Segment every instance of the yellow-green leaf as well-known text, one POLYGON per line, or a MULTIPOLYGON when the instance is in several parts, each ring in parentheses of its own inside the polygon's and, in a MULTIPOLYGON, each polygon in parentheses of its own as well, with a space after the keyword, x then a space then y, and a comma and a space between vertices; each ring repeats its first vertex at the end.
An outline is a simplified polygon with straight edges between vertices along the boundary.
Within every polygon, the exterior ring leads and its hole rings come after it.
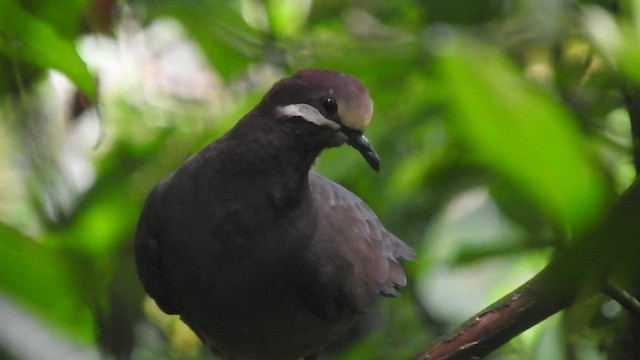
POLYGON ((452 45, 439 56, 439 68, 450 111, 450 122, 453 132, 468 148, 475 159, 493 171, 511 181, 532 203, 560 225, 580 228, 586 225, 601 213, 605 201, 603 176, 596 170, 584 145, 576 123, 570 112, 551 96, 527 82, 509 61, 497 51, 467 43, 452 45))
POLYGON ((96 97, 96 92, 94 79, 89 72, 85 63, 79 56, 73 43, 58 34, 53 27, 46 22, 33 16, 20 7, 14 0, 0 0, 0 51, 15 62, 25 62, 46 69, 56 69, 65 75, 95 103, 96 97))

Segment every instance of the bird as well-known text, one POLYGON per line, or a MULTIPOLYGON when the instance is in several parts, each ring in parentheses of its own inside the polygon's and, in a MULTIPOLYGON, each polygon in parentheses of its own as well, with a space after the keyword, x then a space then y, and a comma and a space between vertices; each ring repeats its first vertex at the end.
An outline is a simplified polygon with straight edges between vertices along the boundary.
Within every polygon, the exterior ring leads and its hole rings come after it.
POLYGON ((163 312, 180 316, 210 350, 225 359, 251 360, 317 359, 325 346, 344 332, 381 297, 396 297, 408 284, 401 260, 414 260, 414 251, 384 227, 372 209, 351 191, 313 171, 314 162, 323 150, 347 144, 356 149, 373 169, 379 171, 380 159, 364 133, 372 118, 373 102, 366 88, 355 77, 331 70, 306 69, 276 82, 257 105, 222 136, 205 147, 155 186, 148 196, 138 221, 134 244, 136 267, 142 286, 163 312))

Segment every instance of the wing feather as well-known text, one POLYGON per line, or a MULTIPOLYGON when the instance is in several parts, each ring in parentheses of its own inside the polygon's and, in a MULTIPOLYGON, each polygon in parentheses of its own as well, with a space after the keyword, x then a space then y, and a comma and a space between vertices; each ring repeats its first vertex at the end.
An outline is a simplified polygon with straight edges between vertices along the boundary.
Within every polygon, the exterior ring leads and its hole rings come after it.
POLYGON ((332 251, 337 251, 343 257, 334 260, 334 266, 341 269, 341 274, 334 274, 329 268, 327 276, 339 276, 343 279, 338 282, 347 288, 342 290, 354 303, 356 308, 364 310, 379 296, 397 296, 407 284, 406 274, 398 262, 402 260, 414 260, 414 251, 386 229, 376 215, 362 200, 345 188, 311 171, 309 178, 311 189, 321 220, 316 241, 334 244, 332 251), (339 262, 348 259, 352 266, 344 266, 339 262), (343 273, 345 268, 351 270, 347 274, 343 273))

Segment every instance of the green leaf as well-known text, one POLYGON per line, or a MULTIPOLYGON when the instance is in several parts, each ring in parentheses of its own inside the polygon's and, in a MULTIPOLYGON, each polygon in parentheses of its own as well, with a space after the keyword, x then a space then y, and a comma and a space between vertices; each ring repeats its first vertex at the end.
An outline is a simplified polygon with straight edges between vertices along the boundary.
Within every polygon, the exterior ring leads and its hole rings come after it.
POLYGON ((73 43, 60 36, 50 24, 29 14, 13 0, 0 0, 0 51, 15 62, 21 61, 47 69, 55 69, 64 74, 93 101, 96 102, 96 94, 95 83, 85 64, 78 54, 73 43))
POLYGON ((210 62, 224 79, 229 79, 245 70, 250 64, 262 54, 262 44, 254 29, 247 24, 242 17, 239 10, 222 1, 167 0, 160 3, 153 2, 149 4, 155 15, 168 15, 176 18, 185 26, 191 35, 199 44, 210 62))
POLYGON ((572 115, 554 99, 524 80, 512 65, 499 53, 487 47, 476 46, 472 43, 458 43, 445 50, 439 58, 439 68, 450 109, 450 124, 454 134, 467 146, 470 153, 476 160, 491 170, 507 179, 533 204, 560 226, 581 227, 586 226, 602 212, 605 201, 603 176, 597 171, 588 153, 572 115))
POLYGON ((99 10, 88 6, 95 6, 95 2, 91 0, 76 0, 54 1, 28 0, 20 0, 19 3, 26 12, 50 25, 62 37, 68 40, 72 40, 78 37, 83 30, 86 31, 88 27, 93 28, 95 16, 94 13, 99 10))
POLYGON ((84 300, 75 284, 70 265, 59 253, 36 242, 4 224, 0 223, 0 291, 12 298, 18 300, 27 308, 78 339, 87 342, 93 339, 94 333, 94 326, 91 315, 84 300))
POLYGON ((623 12, 626 16, 616 16, 612 13, 598 6, 592 5, 586 6, 582 9, 581 18, 584 30, 591 42, 605 60, 636 84, 640 84, 640 49, 638 45, 640 41, 640 0, 629 1, 629 6, 623 6, 623 9, 628 8, 628 10, 623 12))
POLYGON ((291 37, 299 34, 309 15, 311 4, 311 0, 269 0, 265 2, 272 34, 277 38, 291 37))

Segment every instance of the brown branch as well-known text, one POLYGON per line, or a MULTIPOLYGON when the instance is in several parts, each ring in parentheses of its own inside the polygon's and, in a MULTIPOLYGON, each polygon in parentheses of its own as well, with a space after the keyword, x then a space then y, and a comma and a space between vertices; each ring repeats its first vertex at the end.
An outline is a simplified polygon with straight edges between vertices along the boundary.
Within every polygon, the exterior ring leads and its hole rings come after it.
POLYGON ((482 311, 448 334, 436 340, 429 348, 417 355, 414 359, 433 360, 475 359, 485 356, 521 333, 552 315, 568 307, 577 300, 589 298, 599 292, 605 283, 609 272, 618 266, 625 266, 623 259, 634 253, 639 246, 637 239, 640 232, 640 224, 637 220, 640 213, 640 184, 637 180, 612 208, 602 225, 597 230, 585 236, 563 251, 558 252, 549 265, 539 273, 520 287, 482 311))
POLYGON ((430 348, 416 356, 415 359, 468 359, 479 358, 488 354, 522 332, 568 306, 572 303, 578 292, 579 282, 572 281, 573 276, 564 276, 560 262, 553 262, 533 278, 523 285, 470 319, 455 330, 437 340, 430 348))
POLYGON ((548 286, 556 279, 555 271, 551 265, 522 286, 473 317, 463 324, 459 328, 440 338, 425 351, 417 355, 414 359, 447 360, 480 358, 490 353, 524 331, 570 305, 577 294, 576 286, 564 287, 548 286), (563 291, 557 293, 555 289, 563 291))
MULTIPOLYGON (((598 231, 589 234, 566 250, 558 253, 549 265, 534 277, 521 286, 468 320, 456 329, 436 340, 428 349, 416 355, 415 359, 426 360, 448 360, 480 358, 490 353, 521 333, 552 315, 568 307, 578 299, 586 299, 597 293, 601 289, 637 316, 640 306, 637 299, 622 295, 609 285, 607 279, 609 273, 617 268, 622 271, 636 273, 640 266, 629 265, 629 257, 640 252, 640 221, 640 183, 637 179, 628 190, 614 205, 598 231)), ((640 174, 640 88, 633 86, 626 86, 621 90, 630 118, 633 141, 633 158, 636 172, 640 174)))

